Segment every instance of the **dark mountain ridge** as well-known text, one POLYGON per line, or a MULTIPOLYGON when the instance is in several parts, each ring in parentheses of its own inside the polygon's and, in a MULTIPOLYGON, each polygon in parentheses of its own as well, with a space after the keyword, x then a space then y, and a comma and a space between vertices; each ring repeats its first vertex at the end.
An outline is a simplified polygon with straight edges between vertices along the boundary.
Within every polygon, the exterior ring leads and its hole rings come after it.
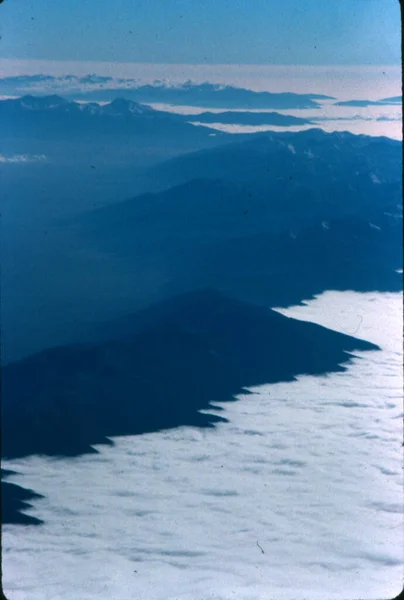
POLYGON ((44 521, 30 515, 25 514, 25 510, 29 509, 32 505, 30 501, 35 500, 42 497, 42 496, 29 489, 27 489, 4 480, 8 477, 17 474, 13 471, 1 468, 1 520, 2 524, 39 525, 44 521))
MULTIPOLYGON (((191 179, 202 178, 218 178, 234 181, 256 182, 260 180, 292 182, 296 182, 303 176, 308 178, 317 177, 316 183, 322 184, 326 178, 330 181, 338 182, 345 181, 354 186, 359 180, 371 179, 372 175, 382 182, 401 181, 402 149, 402 142, 385 137, 374 137, 343 132, 326 133, 320 129, 314 128, 298 132, 269 132, 256 134, 248 139, 231 141, 221 147, 199 151, 175 158, 154 167, 144 174, 144 186, 151 190, 164 189, 191 179)), ((311 187, 316 188, 312 180, 311 187)))
POLYGON ((5 459, 33 454, 64 455, 72 456, 93 450, 91 444, 107 443, 106 436, 137 434, 183 425, 210 426, 221 419, 217 416, 200 413, 200 409, 208 409, 211 402, 228 402, 246 386, 278 381, 287 381, 302 373, 313 374, 343 369, 340 363, 349 360, 346 351, 376 349, 374 345, 331 331, 319 326, 290 319, 272 311, 227 298, 213 291, 205 290, 174 298, 169 304, 157 305, 149 315, 149 325, 133 336, 100 344, 83 344, 50 349, 3 368, 3 420, 8 424, 2 435, 2 454, 5 459))
POLYGON ((75 170, 83 163, 89 166, 98 162, 106 170, 130 166, 137 168, 188 152, 229 142, 233 136, 204 126, 195 126, 180 115, 154 110, 150 107, 115 96, 112 102, 105 105, 93 103, 79 103, 53 95, 42 97, 28 96, 0 101, 0 153, 7 157, 14 154, 31 155, 43 155, 47 162, 59 168, 70 166, 75 170))
POLYGON ((299 302, 327 289, 387 290, 398 291, 402 283, 395 269, 401 268, 402 221, 401 144, 382 139, 308 131, 304 133, 261 137, 253 142, 246 142, 188 156, 171 162, 185 179, 199 172, 203 175, 154 194, 150 193, 82 215, 68 224, 75 227, 80 245, 106 253, 125 264, 133 280, 145 281, 145 273, 152 274, 150 285, 164 297, 206 286, 218 288, 237 297, 267 306, 277 306, 299 302), (215 179, 216 172, 222 172, 227 179, 215 179), (211 171, 211 178, 202 178, 211 171))
POLYGON ((395 96, 397 97, 392 97, 374 101, 370 100, 352 100, 336 102, 334 105, 337 106, 347 106, 358 107, 377 106, 381 106, 401 104, 402 102, 402 96, 395 96))
POLYGON ((55 137, 60 134, 69 135, 75 134, 84 135, 88 133, 101 135, 105 133, 109 134, 130 133, 137 134, 144 133, 161 136, 168 133, 195 135, 199 134, 206 137, 211 133, 207 128, 199 128, 186 123, 182 117, 171 113, 165 113, 123 98, 116 98, 111 102, 105 105, 94 103, 77 103, 54 95, 42 97, 26 96, 16 99, 0 101, 0 115, 1 135, 19 135, 25 137, 36 136, 55 137))

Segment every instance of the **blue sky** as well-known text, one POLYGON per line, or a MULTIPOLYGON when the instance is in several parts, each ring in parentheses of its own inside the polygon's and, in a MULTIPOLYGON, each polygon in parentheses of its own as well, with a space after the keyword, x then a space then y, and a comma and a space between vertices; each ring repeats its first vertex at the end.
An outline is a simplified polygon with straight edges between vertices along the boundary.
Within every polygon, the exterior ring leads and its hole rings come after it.
POLYGON ((5 0, 0 6, 0 58, 141 62, 155 63, 230 64, 391 65, 400 63, 400 13, 398 0, 115 0, 111 1, 103 0, 5 0))

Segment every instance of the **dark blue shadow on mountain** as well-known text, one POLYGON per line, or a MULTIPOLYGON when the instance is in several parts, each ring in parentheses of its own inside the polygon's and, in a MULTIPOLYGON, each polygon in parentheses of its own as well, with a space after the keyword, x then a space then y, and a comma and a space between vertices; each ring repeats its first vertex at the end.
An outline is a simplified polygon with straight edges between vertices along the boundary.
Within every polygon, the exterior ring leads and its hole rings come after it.
POLYGON ((341 363, 348 360, 347 351, 376 349, 374 345, 315 325, 287 318, 271 310, 230 299, 213 291, 207 290, 179 296, 145 311, 132 334, 128 323, 126 337, 98 344, 74 345, 50 349, 3 368, 3 419, 2 454, 5 459, 37 454, 73 456, 92 451, 91 444, 110 443, 107 437, 151 432, 183 425, 209 427, 222 419, 218 416, 200 413, 200 409, 208 409, 211 402, 230 401, 246 387, 272 382, 292 380, 300 374, 317 374, 343 370, 341 363))
MULTIPOLYGON (((356 178, 355 185, 324 170, 304 172, 302 168, 291 168, 292 176, 257 178, 252 182, 233 182, 217 180, 194 180, 156 194, 148 194, 80 216, 76 225, 81 245, 113 255, 126 264, 134 281, 143 281, 145 273, 151 270, 166 281, 161 288, 163 297, 207 287, 219 289, 238 298, 266 306, 283 306, 298 303, 328 289, 366 291, 401 291, 402 282, 396 271, 402 267, 402 237, 401 182, 395 180, 398 170, 393 159, 399 149, 393 145, 392 168, 383 170, 387 181, 381 181, 374 174, 375 184, 368 174, 356 178)), ((148 294, 156 286, 152 281, 148 294)))
POLYGON ((270 306, 289 306, 311 298, 328 290, 367 292, 401 292, 403 283, 399 271, 402 267, 402 220, 386 214, 375 215, 374 223, 355 217, 325 221, 302 229, 274 235, 263 234, 248 236, 213 246, 203 259, 194 265, 199 280, 214 285, 223 292, 247 301, 270 306))
POLYGON ((218 179, 236 182, 266 182, 267 192, 271 199, 281 192, 284 197, 285 186, 296 185, 305 186, 300 191, 300 196, 307 191, 311 194, 316 192, 318 185, 348 183, 354 188, 370 180, 371 173, 376 174, 381 183, 402 182, 402 143, 388 138, 352 134, 348 132, 326 133, 320 129, 314 128, 299 132, 269 132, 255 135, 240 143, 238 137, 233 135, 232 142, 213 149, 203 150, 172 159, 151 168, 149 173, 145 175, 145 191, 157 191, 177 185, 193 179, 218 179), (281 181, 285 185, 280 189, 275 186, 281 181))
POLYGON ((22 511, 29 509, 31 505, 28 501, 40 498, 42 496, 30 490, 3 480, 8 476, 16 474, 14 471, 1 469, 1 508, 2 524, 8 524, 31 525, 39 525, 43 523, 40 519, 26 514, 22 511))

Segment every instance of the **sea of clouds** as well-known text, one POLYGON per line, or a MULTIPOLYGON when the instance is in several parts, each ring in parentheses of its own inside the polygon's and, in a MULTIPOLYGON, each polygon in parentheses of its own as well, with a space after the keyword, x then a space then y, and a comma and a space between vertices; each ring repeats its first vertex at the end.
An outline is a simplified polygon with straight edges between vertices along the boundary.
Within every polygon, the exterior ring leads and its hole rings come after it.
POLYGON ((282 313, 377 343, 382 350, 355 354, 346 371, 326 376, 301 376, 296 382, 261 386, 239 396, 237 402, 223 404, 221 413, 230 420, 210 430, 186 427, 160 433, 116 438, 114 447, 98 446, 98 455, 56 459, 37 456, 4 462, 3 466, 20 472, 10 479, 44 495, 28 512, 46 521, 42 526, 27 528, 9 525, 3 527, 3 584, 8 600, 60 600, 112 598, 119 600, 146 598, 153 600, 241 599, 248 600, 307 598, 326 600, 391 598, 401 590, 404 559, 402 540, 402 295, 329 291, 303 306, 280 309, 282 313))

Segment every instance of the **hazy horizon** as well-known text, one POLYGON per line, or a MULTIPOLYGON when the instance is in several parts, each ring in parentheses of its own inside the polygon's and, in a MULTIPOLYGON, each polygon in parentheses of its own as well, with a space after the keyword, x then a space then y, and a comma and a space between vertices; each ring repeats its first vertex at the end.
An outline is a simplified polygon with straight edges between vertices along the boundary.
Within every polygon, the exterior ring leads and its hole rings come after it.
POLYGON ((116 63, 106 62, 0 59, 0 78, 24 75, 48 75, 60 77, 67 75, 84 76, 90 74, 118 77, 136 78, 139 84, 150 83, 156 80, 166 81, 173 84, 178 84, 190 80, 194 83, 211 83, 237 86, 257 91, 308 93, 317 93, 334 96, 341 100, 349 100, 354 98, 375 100, 380 98, 401 95, 402 89, 401 66, 384 65, 364 66, 268 65, 207 65, 140 63, 128 62, 116 63))

